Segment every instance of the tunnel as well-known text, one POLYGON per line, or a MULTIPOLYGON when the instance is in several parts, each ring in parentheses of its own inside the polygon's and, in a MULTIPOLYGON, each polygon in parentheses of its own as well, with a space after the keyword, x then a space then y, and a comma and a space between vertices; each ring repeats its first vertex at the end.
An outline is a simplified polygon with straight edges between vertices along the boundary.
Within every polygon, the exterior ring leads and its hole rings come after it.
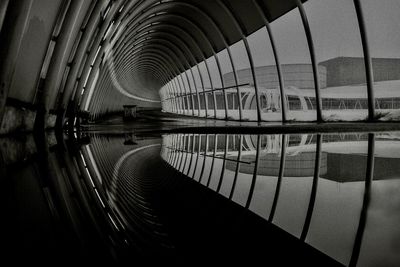
POLYGON ((395 0, 10 0, 0 0, 0 170, 3 248, 0 253, 4 262, 19 264, 62 265, 83 264, 121 266, 150 266, 164 264, 176 266, 218 265, 323 266, 400 266, 399 248, 400 130, 400 2, 395 0))

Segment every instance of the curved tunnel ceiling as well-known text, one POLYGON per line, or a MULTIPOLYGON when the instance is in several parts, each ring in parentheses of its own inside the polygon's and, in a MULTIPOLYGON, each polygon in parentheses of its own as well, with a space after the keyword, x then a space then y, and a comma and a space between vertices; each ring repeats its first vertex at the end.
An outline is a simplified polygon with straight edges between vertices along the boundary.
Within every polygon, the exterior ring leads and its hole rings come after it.
POLYGON ((263 19, 259 16, 252 14, 257 14, 256 5, 261 5, 265 11, 268 19, 272 20, 292 9, 297 5, 292 1, 243 1, 239 0, 229 1, 218 0, 212 1, 191 0, 175 1, 148 1, 128 1, 124 3, 120 2, 112 21, 112 29, 105 35, 110 37, 106 47, 104 62, 110 71, 114 86, 125 95, 147 101, 159 101, 159 95, 158 90, 171 79, 229 46, 242 39, 242 34, 247 36, 264 25, 263 19))
MULTIPOLYGON (((77 115, 86 114, 91 122, 121 112, 125 104, 187 115, 230 120, 279 121, 293 120, 290 104, 285 90, 294 87, 314 91, 307 95, 311 111, 295 118, 310 121, 329 121, 336 106, 330 107, 322 101, 322 89, 345 85, 364 84, 365 97, 368 120, 374 121, 382 108, 373 105, 377 99, 387 110, 390 103, 381 96, 390 89, 374 90, 374 81, 398 80, 398 38, 388 38, 397 34, 397 0, 387 0, 382 8, 372 0, 363 0, 364 10, 359 0, 315 2, 300 0, 81 0, 5 0, 0 2, 0 122, 10 121, 15 129, 25 125, 36 125, 38 129, 64 125, 68 117, 72 123, 77 115), (344 64, 343 56, 360 67, 351 79, 332 83, 336 73, 330 66, 344 64), (23 117, 31 117, 30 122, 15 123, 13 117, 6 112, 14 108, 20 110, 23 117), (269 87, 278 89, 280 100, 266 101, 263 97, 269 87), (286 71, 287 64, 306 64, 294 77, 286 71), (257 71, 260 66, 272 66, 267 82, 257 71), (270 109, 277 114, 269 116, 264 113, 272 102, 276 107, 270 109), (376 24, 373 19, 378 11, 383 20, 376 24), (248 90, 255 95, 250 97, 239 90, 248 90), (375 99, 374 91, 379 91, 380 98, 375 99), (385 65, 383 69, 376 67, 380 64, 385 65), (337 20, 336 13, 343 13, 337 20), (30 113, 21 109, 30 109, 30 113), (255 103, 246 100, 253 99, 255 103)), ((364 114, 359 113, 358 119, 365 120, 364 114)))
POLYGON ((13 99, 25 104, 43 107, 44 113, 36 117, 35 125, 39 125, 38 118, 45 121, 49 114, 57 115, 61 122, 66 117, 73 118, 77 110, 89 112, 94 119, 113 112, 121 111, 122 106, 131 104, 146 107, 161 107, 160 89, 182 73, 186 81, 180 80, 178 86, 191 86, 187 72, 192 72, 192 67, 200 64, 208 59, 215 58, 218 53, 236 43, 265 25, 265 20, 272 21, 298 6, 299 0, 209 0, 86 0, 82 1, 62 0, 16 0, 14 1, 2 1, 0 7, 0 24, 1 34, 0 51, 3 61, 0 65, 1 81, 7 91, 1 94, 0 118, 3 114, 6 100, 13 99))

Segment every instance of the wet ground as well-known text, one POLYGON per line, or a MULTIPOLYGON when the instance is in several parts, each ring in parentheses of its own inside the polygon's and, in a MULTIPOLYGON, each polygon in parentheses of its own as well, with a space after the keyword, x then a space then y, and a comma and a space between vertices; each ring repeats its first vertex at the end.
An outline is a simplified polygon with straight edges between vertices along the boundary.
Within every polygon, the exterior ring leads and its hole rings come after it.
POLYGON ((124 123, 117 118, 96 126, 85 126, 81 132, 56 134, 50 131, 44 136, 25 135, 0 138, 1 156, 0 180, 2 220, 0 232, 4 246, 1 252, 2 259, 17 263, 52 265, 90 264, 133 265, 143 266, 165 264, 188 266, 241 264, 249 266, 257 264, 276 266, 400 266, 400 231, 398 226, 400 222, 400 133, 393 124, 372 125, 358 124, 327 127, 314 124, 304 124, 297 127, 270 125, 255 130, 257 124, 242 128, 221 121, 204 123, 200 120, 182 120, 175 118, 154 119, 148 117, 136 122, 124 123))

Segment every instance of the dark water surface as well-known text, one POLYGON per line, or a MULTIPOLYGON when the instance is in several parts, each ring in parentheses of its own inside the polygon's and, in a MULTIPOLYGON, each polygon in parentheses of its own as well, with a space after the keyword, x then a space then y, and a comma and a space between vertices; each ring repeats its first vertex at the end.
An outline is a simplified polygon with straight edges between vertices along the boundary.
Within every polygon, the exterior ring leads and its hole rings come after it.
POLYGON ((273 266, 400 266, 400 132, 272 134, 253 135, 205 133, 148 133, 131 129, 123 131, 85 132, 60 136, 50 132, 45 137, 35 138, 30 135, 1 138, 0 198, 2 217, 0 232, 4 246, 1 250, 2 259, 18 263, 49 265, 71 264, 132 265, 144 266, 159 264, 185 265, 242 264, 249 266, 257 263, 273 266))

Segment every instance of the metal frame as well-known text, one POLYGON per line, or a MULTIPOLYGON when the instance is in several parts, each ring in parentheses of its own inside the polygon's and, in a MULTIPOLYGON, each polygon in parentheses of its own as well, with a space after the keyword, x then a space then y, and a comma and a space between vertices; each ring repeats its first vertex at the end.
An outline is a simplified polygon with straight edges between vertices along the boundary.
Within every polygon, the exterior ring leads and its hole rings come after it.
POLYGON ((311 32, 308 21, 302 2, 299 0, 295 0, 295 2, 298 8, 305 32, 306 37, 310 54, 313 72, 314 78, 314 86, 316 102, 317 120, 317 122, 321 122, 323 121, 322 110, 322 103, 320 89, 319 81, 318 62, 317 62, 315 50, 311 32))
MULTIPOLYGON (((135 41, 137 42, 132 45, 146 44, 148 42, 153 42, 155 41, 164 43, 172 47, 177 50, 180 54, 180 56, 184 58, 184 62, 186 62, 186 65, 190 67, 190 64, 186 58, 185 59, 184 51, 181 50, 179 46, 176 45, 170 41, 166 39, 158 38, 151 38, 147 39, 148 37, 152 35, 152 33, 150 33, 144 36, 135 41)), ((198 102, 198 106, 199 116, 200 114, 200 99, 196 84, 192 70, 193 69, 190 69, 190 73, 194 84, 195 86, 195 93, 197 96, 198 102)), ((179 56, 175 54, 176 57, 179 58, 179 56)), ((185 71, 185 76, 187 76, 186 72, 185 71)), ((203 92, 204 90, 204 84, 203 87, 203 92)))
POLYGON ((245 207, 246 208, 248 209, 250 206, 253 195, 256 182, 258 169, 260 153, 261 149, 261 135, 257 135, 257 142, 256 155, 253 173, 253 175, 249 191, 248 197, 246 202, 245 207))
POLYGON ((359 223, 356 235, 354 242, 353 249, 349 265, 351 267, 357 266, 357 264, 361 248, 362 241, 366 224, 367 218, 367 214, 370 203, 371 197, 371 188, 373 180, 374 173, 375 153, 375 134, 368 134, 368 153, 366 174, 365 183, 363 202, 361 211, 360 216, 359 223))
POLYGON ((275 63, 277 70, 279 85, 281 100, 282 122, 286 122, 287 120, 287 110, 286 110, 288 106, 286 96, 283 77, 281 64, 280 63, 278 51, 276 45, 269 22, 265 13, 266 10, 261 8, 260 4, 256 0, 252 0, 253 3, 258 11, 264 22, 272 49, 274 55, 275 63))
POLYGON ((353 0, 358 21, 361 38, 363 48, 364 60, 366 75, 367 88, 368 98, 368 121, 374 121, 375 115, 375 105, 374 88, 373 83, 374 79, 373 72, 372 61, 369 48, 369 44, 367 34, 364 17, 360 0, 353 0))
POLYGON ((203 163, 199 179, 199 181, 197 182, 201 183, 203 175, 205 168, 206 158, 208 146, 209 136, 207 133, 205 136, 206 138, 204 146, 204 148, 203 163))
MULTIPOLYGON (((245 30, 239 18, 235 16, 230 6, 224 1, 218 0, 218 2, 221 6, 225 12, 231 19, 233 22, 233 24, 237 30, 245 46, 245 48, 250 65, 250 68, 252 75, 253 80, 256 99, 257 121, 260 122, 261 120, 261 113, 260 98, 257 81, 257 76, 256 78, 254 63, 250 48, 245 34, 245 30)), ((239 102, 241 106, 241 97, 239 94, 239 102)), ((242 118, 242 114, 240 114, 240 118, 242 118)), ((242 111, 240 108, 240 113, 242 113, 242 111)))
MULTIPOLYGON (((117 107, 126 100, 117 93, 106 88, 110 83, 110 75, 105 68, 100 70, 98 81, 90 98, 88 93, 97 72, 112 53, 114 57, 114 70, 119 79, 128 84, 132 82, 143 84, 144 78, 151 77, 155 80, 149 83, 150 87, 155 88, 161 87, 169 97, 164 97, 162 101, 168 101, 170 112, 210 117, 212 107, 215 120, 219 116, 215 82, 221 82, 225 119, 229 120, 228 100, 219 53, 226 50, 228 56, 227 63, 231 69, 239 107, 239 120, 243 120, 244 112, 237 68, 230 46, 237 41, 242 41, 249 61, 257 104, 257 121, 262 121, 261 102, 252 52, 247 37, 253 30, 243 15, 239 13, 235 2, 224 0, 213 1, 213 6, 227 19, 224 23, 200 1, 175 0, 166 2, 157 0, 139 1, 94 1, 84 4, 66 0, 61 6, 60 15, 54 23, 51 44, 47 57, 51 58, 45 83, 39 79, 38 87, 43 85, 43 95, 38 96, 38 102, 44 106, 41 112, 47 113, 50 108, 59 108, 59 122, 64 120, 66 107, 71 106, 74 113, 88 101, 92 118, 117 107), (150 66, 140 54, 145 53, 149 60, 153 57, 160 61, 164 57, 164 64, 150 66), (157 43, 165 45, 163 54, 156 55, 149 49, 157 43), (208 62, 213 57, 219 74, 213 76, 208 62), (132 53, 132 44, 142 46, 140 53, 132 53), (103 100, 108 96, 116 96, 115 102, 103 100), (207 90, 205 86, 206 79, 210 80, 211 90, 207 90), (211 94, 214 107, 209 102, 211 94), (194 18, 189 14, 198 14, 194 18), (205 69, 199 66, 204 63, 205 69), (201 107, 204 100, 204 109, 201 107)), ((257 13, 257 23, 266 28, 274 57, 277 70, 281 98, 282 122, 287 122, 288 106, 281 64, 278 51, 270 25, 273 19, 278 18, 279 14, 272 14, 270 8, 265 1, 253 0, 248 3, 257 13)), ((364 19, 365 14, 360 0, 353 0, 363 49, 368 98, 368 121, 375 121, 374 77, 367 30, 364 19)), ((323 123, 323 109, 320 92, 318 65, 312 32, 301 0, 295 0, 290 6, 298 9, 309 49, 314 79, 317 121, 323 123)), ((17 35, 13 40, 9 31, 9 40, 11 51, 4 61, 4 73, 8 73, 13 67, 12 60, 16 60, 19 49, 17 35)), ((22 25, 27 22, 28 13, 22 8, 16 22, 22 25)), ((0 118, 4 112, 5 102, 9 92, 2 88, 0 118)), ((8 9, 2 8, 1 22, 7 23, 8 9)), ((8 74, 3 74, 4 86, 9 88, 8 74)), ((19 6, 7 0, 2 6, 19 6)), ((36 93, 41 94, 41 89, 37 87, 36 93)), ((146 94, 146 91, 138 91, 138 94, 146 94)), ((151 93, 158 98, 156 92, 151 93)))
MULTIPOLYGON (((164 14, 162 15, 157 15, 150 18, 146 18, 144 21, 141 21, 140 26, 144 25, 144 26, 147 31, 147 25, 151 24, 158 19, 166 17, 173 17, 181 19, 194 28, 200 33, 203 38, 208 44, 211 50, 212 48, 214 58, 215 58, 221 81, 223 85, 223 81, 221 67, 220 63, 212 44, 208 38, 207 37, 205 33, 200 27, 200 26, 196 24, 191 20, 185 17, 175 14, 164 14), (143 23, 146 22, 147 24, 143 23)), ((193 36, 178 25, 173 25, 173 27, 178 28, 187 35, 191 36, 190 37, 189 39, 194 40, 193 36)), ((225 117, 227 120, 227 108, 226 97, 224 97, 225 114, 226 113, 225 117)), ((209 73, 209 69, 208 64, 205 58, 205 57, 203 53, 203 61, 206 65, 207 71, 209 73)), ((210 73, 209 75, 210 81, 212 86, 212 77, 211 79, 210 73)), ((215 95, 214 96, 214 105, 216 106, 215 95)), ((140 29, 136 31, 137 34, 140 30, 140 29)), ((216 115, 216 107, 215 108, 215 117, 216 115)), ((159 27, 160 24, 155 25, 159 27)), ((132 30, 135 28, 131 29, 132 30)))
POLYGON ((224 149, 225 147, 223 159, 222 168, 219 181, 217 187, 216 192, 219 193, 221 188, 224 176, 225 169, 226 163, 226 159, 228 151, 229 140, 229 136, 227 133, 225 136, 225 144, 224 149))
POLYGON ((318 182, 320 174, 321 159, 322 151, 321 153, 323 136, 321 134, 317 134, 316 152, 315 163, 313 180, 311 193, 310 194, 310 198, 307 212, 306 217, 302 231, 300 236, 300 240, 305 241, 310 225, 313 212, 315 203, 315 200, 317 192, 318 182))
POLYGON ((280 190, 284 173, 285 164, 286 160, 286 149, 288 141, 285 134, 282 134, 282 139, 280 164, 278 178, 276 186, 275 193, 270 213, 268 219, 269 222, 272 222, 274 217, 277 205, 279 198, 280 190))

